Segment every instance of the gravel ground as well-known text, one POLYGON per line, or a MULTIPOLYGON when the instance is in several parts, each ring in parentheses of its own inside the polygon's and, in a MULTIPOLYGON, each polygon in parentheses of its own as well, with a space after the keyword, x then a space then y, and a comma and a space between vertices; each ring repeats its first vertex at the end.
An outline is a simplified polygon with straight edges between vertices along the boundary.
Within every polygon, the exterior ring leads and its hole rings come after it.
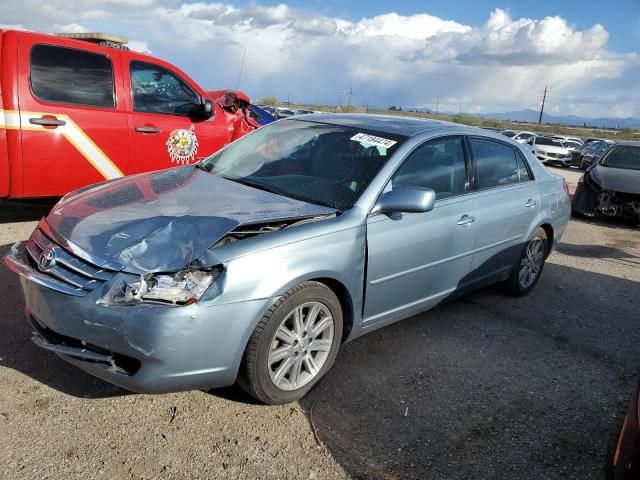
MULTIPOLYGON (((366 336, 344 346, 332 371, 310 395, 298 404, 276 407, 257 405, 236 388, 155 396, 131 394, 95 379, 31 344, 16 280, 6 269, 0 269, 0 312, 0 471, 1 479, 300 478, 425 478, 602 479, 604 445, 615 411, 626 401, 640 365, 639 339, 640 236, 637 227, 609 222, 571 221, 559 250, 550 257, 540 282, 529 297, 513 299, 490 287, 366 336)), ((32 207, 0 212, 0 242, 3 251, 13 242, 27 237, 46 208, 32 207)), ((575 187, 578 171, 557 169, 575 187)))

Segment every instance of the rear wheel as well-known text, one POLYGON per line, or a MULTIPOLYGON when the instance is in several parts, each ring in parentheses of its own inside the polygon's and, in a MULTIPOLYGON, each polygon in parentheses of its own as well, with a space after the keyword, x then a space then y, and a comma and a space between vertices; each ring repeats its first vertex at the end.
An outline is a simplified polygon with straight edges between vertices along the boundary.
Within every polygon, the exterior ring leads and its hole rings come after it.
POLYGON ((519 259, 513 268, 512 275, 503 283, 508 293, 515 296, 522 296, 528 294, 536 285, 541 275, 549 248, 547 234, 543 228, 538 228, 525 244, 519 259))
POLYGON ((269 310, 256 327, 250 339, 244 356, 238 381, 241 387, 257 399, 268 404, 282 404, 296 401, 307 393, 331 367, 337 355, 342 335, 343 320, 340 302, 331 289, 319 282, 304 282, 286 292, 269 310))

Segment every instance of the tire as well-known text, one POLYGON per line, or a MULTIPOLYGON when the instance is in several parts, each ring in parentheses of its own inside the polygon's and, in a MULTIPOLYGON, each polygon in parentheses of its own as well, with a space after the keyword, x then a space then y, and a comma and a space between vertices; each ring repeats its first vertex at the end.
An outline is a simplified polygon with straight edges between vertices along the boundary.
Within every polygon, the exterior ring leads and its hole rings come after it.
POLYGON ((549 251, 549 243, 547 235, 544 229, 538 228, 529 238, 526 242, 518 259, 509 277, 503 284, 507 292, 513 296, 523 296, 528 294, 536 285, 542 273, 547 255, 549 251), (531 268, 530 272, 535 274, 532 278, 525 274, 526 283, 521 276, 521 272, 525 260, 531 261, 528 252, 533 254, 533 257, 537 266, 535 269, 531 268))
POLYGON ((307 281, 292 288, 282 295, 267 312, 255 328, 250 338, 244 354, 237 383, 248 393, 261 402, 268 404, 285 404, 298 400, 314 387, 332 366, 338 353, 342 336, 343 320, 341 304, 334 292, 321 282, 307 281), (316 337, 305 329, 314 326, 317 331, 316 337))

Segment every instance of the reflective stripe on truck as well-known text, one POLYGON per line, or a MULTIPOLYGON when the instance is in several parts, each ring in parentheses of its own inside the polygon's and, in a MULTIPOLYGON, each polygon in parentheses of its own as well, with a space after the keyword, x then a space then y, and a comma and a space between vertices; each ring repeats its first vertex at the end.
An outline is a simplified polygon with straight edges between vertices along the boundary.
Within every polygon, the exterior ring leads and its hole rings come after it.
POLYGON ((0 116, 0 128, 9 129, 18 129, 57 134, 62 134, 89 163, 107 180, 125 176, 122 172, 109 158, 68 115, 60 114, 36 112, 21 112, 9 110, 3 110, 0 116), (38 121, 48 117, 59 119, 54 129, 44 122, 38 125, 38 121))

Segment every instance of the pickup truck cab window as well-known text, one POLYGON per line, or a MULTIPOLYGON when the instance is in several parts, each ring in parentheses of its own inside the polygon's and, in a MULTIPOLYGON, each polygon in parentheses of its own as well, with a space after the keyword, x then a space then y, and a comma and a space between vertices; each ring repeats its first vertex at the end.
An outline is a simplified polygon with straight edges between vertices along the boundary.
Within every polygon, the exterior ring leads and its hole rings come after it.
POLYGON ((200 107, 201 100, 199 95, 183 80, 175 74, 167 69, 155 64, 137 61, 132 61, 130 65, 133 105, 134 111, 158 113, 187 116, 196 112, 200 107))
POLYGON ((106 55, 64 47, 42 44, 37 44, 32 47, 30 58, 30 82, 33 93, 38 99, 51 102, 110 108, 115 107, 114 94, 113 67, 111 61, 106 55))

